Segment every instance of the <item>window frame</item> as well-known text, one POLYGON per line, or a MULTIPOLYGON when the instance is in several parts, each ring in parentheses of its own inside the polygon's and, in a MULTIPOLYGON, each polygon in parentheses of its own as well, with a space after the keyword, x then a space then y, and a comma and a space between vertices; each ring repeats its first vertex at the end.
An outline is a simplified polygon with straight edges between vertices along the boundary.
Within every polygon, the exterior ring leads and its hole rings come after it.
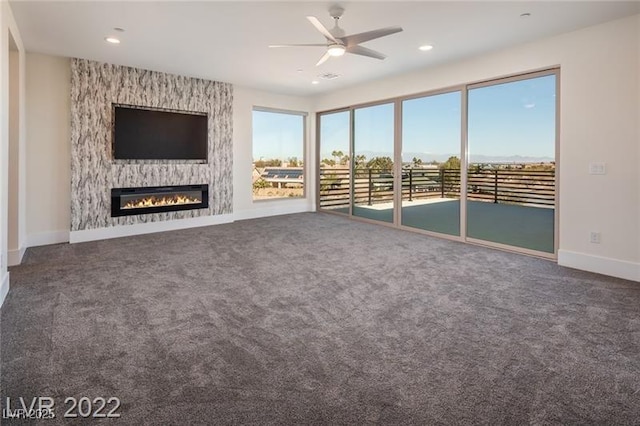
MULTIPOLYGON (((542 68, 473 81, 469 81, 454 85, 392 97, 315 112, 316 124, 320 122, 322 115, 343 111, 350 111, 351 135, 350 146, 353 147, 353 123, 354 111, 360 108, 389 103, 394 103, 396 116, 395 123, 394 167, 395 173, 394 185, 397 189, 401 184, 400 170, 401 166, 402 136, 402 107, 404 101, 424 97, 457 91, 461 92, 462 99, 461 112, 461 170, 468 170, 468 95, 470 90, 478 88, 531 79, 555 74, 556 113, 555 118, 555 189, 554 222, 554 253, 548 253, 486 241, 479 241, 468 237, 466 228, 467 212, 467 173, 462 173, 460 186, 465 189, 461 198, 460 225, 460 236, 452 236, 403 226, 401 222, 401 193, 394 194, 394 223, 389 223, 378 221, 372 221, 379 225, 388 226, 466 243, 483 245, 507 251, 539 257, 556 260, 559 248, 560 220, 560 181, 561 177, 560 162, 560 131, 561 123, 560 119, 561 103, 561 68, 558 64, 542 68)), ((316 138, 315 142, 316 158, 316 170, 315 177, 317 189, 315 197, 316 209, 321 212, 332 214, 342 214, 329 210, 320 208, 319 174, 320 150, 320 126, 316 126, 316 138)), ((368 219, 354 216, 351 207, 348 216, 352 220, 369 221, 368 219)))
MULTIPOLYGON (((254 165, 254 148, 255 148, 253 119, 254 112, 262 112, 287 115, 298 116, 302 118, 302 157, 303 169, 302 173, 303 179, 302 192, 302 196, 292 197, 282 196, 260 199, 254 199, 253 186, 251 187, 252 203, 260 203, 287 200, 306 200, 308 197, 308 185, 310 174, 310 170, 307 164, 308 152, 307 154, 308 136, 308 123, 309 113, 305 111, 292 110, 254 105, 252 108, 252 128, 251 151, 251 164, 254 165)), ((251 173, 256 169, 253 166, 251 173)))

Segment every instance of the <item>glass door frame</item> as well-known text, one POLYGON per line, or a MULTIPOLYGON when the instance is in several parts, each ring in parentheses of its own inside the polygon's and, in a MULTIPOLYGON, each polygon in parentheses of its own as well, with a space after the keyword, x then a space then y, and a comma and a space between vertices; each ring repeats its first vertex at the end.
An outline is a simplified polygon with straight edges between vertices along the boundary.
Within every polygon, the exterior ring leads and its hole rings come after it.
POLYGON ((465 210, 464 221, 465 232, 463 241, 472 244, 481 245, 499 249, 539 257, 556 260, 559 246, 559 177, 560 173, 559 166, 560 151, 559 147, 560 135, 560 67, 553 67, 534 71, 476 82, 465 85, 464 125, 463 129, 465 152, 465 165, 464 174, 466 179, 468 171, 468 92, 474 89, 515 82, 553 75, 555 76, 555 136, 554 147, 555 151, 554 188, 554 227, 553 231, 554 241, 554 251, 551 253, 474 238, 466 236, 466 226, 467 216, 466 212, 467 198, 467 187, 465 178, 464 199, 465 210))
MULTIPOLYGON (((397 186, 396 177, 398 176, 396 156, 397 154, 397 135, 399 124, 397 113, 399 98, 395 98, 388 100, 378 101, 356 105, 351 107, 350 122, 350 151, 355 154, 356 150, 355 125, 356 127, 355 110, 374 107, 382 105, 393 105, 394 112, 393 117, 393 127, 394 125, 392 146, 393 152, 392 156, 394 164, 392 169, 393 177, 393 184, 395 189, 397 186)), ((353 213, 353 207, 355 204, 355 181, 356 170, 355 155, 352 156, 350 164, 351 181, 353 182, 351 186, 350 213, 350 217, 377 224, 383 224, 389 226, 397 227, 396 217, 396 213, 398 209, 398 205, 396 202, 396 190, 394 189, 392 198, 393 218, 391 222, 381 220, 377 220, 355 215, 353 213)))
MULTIPOLYGON (((467 85, 457 85, 402 97, 397 99, 397 123, 401 123, 396 127, 398 131, 396 138, 398 143, 396 147, 397 152, 400 158, 400 170, 402 166, 401 162, 403 145, 402 136, 403 131, 402 126, 403 103, 405 101, 458 92, 461 94, 460 141, 460 166, 461 170, 460 177, 460 209, 459 222, 460 235, 457 236, 413 227, 402 224, 402 190, 395 194, 399 213, 397 219, 397 226, 402 229, 427 235, 461 242, 465 242, 464 236, 466 235, 466 184, 467 180, 466 171, 467 162, 466 147, 467 94, 466 89, 467 85)), ((395 182, 395 185, 401 185, 401 178, 399 178, 399 182, 395 182)))
POLYGON ((353 130, 354 126, 353 113, 353 107, 346 107, 329 110, 316 113, 315 149, 316 147, 315 163, 316 177, 315 181, 316 207, 317 211, 353 218, 353 163, 353 130), (349 116, 348 145, 349 149, 348 153, 349 159, 349 200, 348 213, 337 212, 329 209, 321 209, 320 205, 321 195, 321 184, 320 180, 321 162, 321 116, 335 114, 342 112, 349 112, 349 116))
POLYGON ((407 95, 317 112, 316 117, 316 185, 316 201, 317 211, 344 216, 356 220, 388 226, 441 238, 490 247, 508 251, 556 260, 559 246, 559 208, 560 172, 559 168, 560 152, 559 146, 560 136, 560 66, 546 68, 458 85, 407 95), (555 164, 554 237, 554 253, 549 253, 467 237, 467 179, 469 162, 468 147, 468 93, 472 89, 541 77, 555 74, 555 164), (461 117, 460 166, 461 170, 460 181, 460 236, 445 234, 402 225, 402 105, 404 101, 414 99, 448 93, 457 91, 461 92, 461 117), (354 147, 354 110, 389 103, 394 103, 394 166, 393 223, 378 221, 353 215, 354 185, 353 185, 355 162, 353 157, 354 147), (320 169, 321 117, 324 115, 349 111, 349 147, 350 187, 349 214, 320 209, 320 169))

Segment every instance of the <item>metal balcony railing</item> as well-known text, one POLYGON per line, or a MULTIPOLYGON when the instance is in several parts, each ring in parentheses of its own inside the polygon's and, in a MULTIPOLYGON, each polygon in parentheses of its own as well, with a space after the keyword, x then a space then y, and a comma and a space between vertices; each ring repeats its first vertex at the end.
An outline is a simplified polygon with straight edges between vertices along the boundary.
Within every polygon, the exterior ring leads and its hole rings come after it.
MULTIPOLYGON (((467 174, 467 199, 472 200, 500 203, 519 204, 538 207, 553 207, 555 203, 555 170, 538 170, 476 169, 472 167, 467 174)), ((402 184, 402 201, 439 198, 460 198, 460 169, 423 169, 403 169, 402 184)), ((378 203, 389 203, 393 201, 393 175, 391 170, 369 169, 358 169, 353 178, 353 196, 355 205, 372 205, 378 203)), ((320 207, 325 209, 344 208, 349 206, 350 192, 350 170, 346 168, 321 168, 320 173, 320 207)))

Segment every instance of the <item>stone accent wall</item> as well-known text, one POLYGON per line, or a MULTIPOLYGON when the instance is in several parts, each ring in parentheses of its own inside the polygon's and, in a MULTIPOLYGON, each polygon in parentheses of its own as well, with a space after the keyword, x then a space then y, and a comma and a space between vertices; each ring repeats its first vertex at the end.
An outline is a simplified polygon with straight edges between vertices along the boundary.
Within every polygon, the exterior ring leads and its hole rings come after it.
POLYGON ((71 231, 75 231, 131 224, 209 215, 228 214, 232 212, 232 128, 233 88, 230 84, 78 59, 72 59, 71 67, 71 231), (154 160, 114 160, 112 154, 113 104, 120 104, 208 114, 208 162, 173 160, 162 161, 154 160), (204 209, 114 218, 110 216, 110 188, 196 184, 209 183, 209 209, 204 209))

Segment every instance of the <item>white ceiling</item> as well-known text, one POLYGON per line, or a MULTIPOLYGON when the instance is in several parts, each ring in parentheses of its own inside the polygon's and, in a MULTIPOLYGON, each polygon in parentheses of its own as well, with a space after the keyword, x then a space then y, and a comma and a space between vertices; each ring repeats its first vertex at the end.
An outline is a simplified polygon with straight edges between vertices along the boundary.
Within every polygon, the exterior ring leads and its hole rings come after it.
POLYGON ((398 24, 404 28, 403 32, 362 44, 389 55, 384 61, 348 54, 339 58, 334 58, 317 68, 315 64, 324 52, 323 47, 268 49, 269 44, 294 43, 321 43, 325 40, 304 17, 314 15, 330 28, 333 24, 327 11, 332 3, 299 1, 281 2, 214 1, 130 2, 104 1, 27 1, 13 0, 11 5, 27 51, 87 59, 221 81, 286 94, 311 95, 412 70, 441 64, 634 14, 640 13, 640 2, 596 1, 514 1, 504 2, 482 1, 414 1, 338 2, 346 9, 340 23, 347 35, 398 24), (106 36, 114 34, 113 27, 125 28, 125 32, 117 35, 123 42, 119 45, 110 45, 103 40, 106 36), (311 84, 321 73, 339 73, 338 79, 311 84), (431 52, 420 52, 417 47, 427 43, 435 46, 431 52), (524 12, 532 13, 528 19, 519 17, 524 12))

